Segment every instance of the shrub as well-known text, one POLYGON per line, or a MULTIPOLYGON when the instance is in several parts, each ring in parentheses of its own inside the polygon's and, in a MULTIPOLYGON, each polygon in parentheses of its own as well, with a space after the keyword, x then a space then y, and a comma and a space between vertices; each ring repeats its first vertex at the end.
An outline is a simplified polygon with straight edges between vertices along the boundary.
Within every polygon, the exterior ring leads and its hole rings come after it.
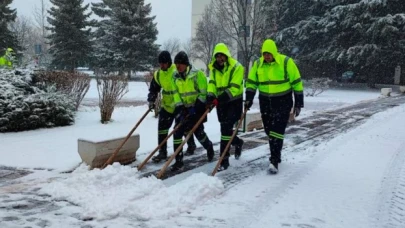
POLYGON ((121 98, 128 92, 128 78, 123 75, 99 75, 96 77, 97 83, 97 87, 99 98, 99 103, 101 118, 101 123, 105 123, 111 120, 112 114, 116 105, 121 98))
POLYGON ((79 72, 52 71, 43 71, 36 74, 34 78, 34 82, 41 88, 45 90, 49 88, 55 87, 57 91, 67 95, 75 100, 75 108, 77 111, 83 99, 88 91, 90 87, 90 83, 91 79, 89 75, 79 72))
POLYGON ((66 95, 48 88, 48 91, 43 90, 33 85, 29 76, 25 75, 15 75, 13 71, 0 71, 0 132, 11 132, 29 130, 46 127, 45 128, 70 125, 74 123, 75 104, 73 99, 66 95))
POLYGON ((315 78, 308 80, 307 84, 305 87, 305 95, 308 96, 316 96, 322 93, 328 89, 331 82, 332 81, 328 78, 315 78))

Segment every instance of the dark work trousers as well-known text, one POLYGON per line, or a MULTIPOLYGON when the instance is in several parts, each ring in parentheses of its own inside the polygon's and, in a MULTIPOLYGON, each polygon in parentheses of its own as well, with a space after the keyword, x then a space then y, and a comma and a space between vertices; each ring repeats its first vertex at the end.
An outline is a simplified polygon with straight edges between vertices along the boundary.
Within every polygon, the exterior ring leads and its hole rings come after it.
MULTIPOLYGON (((219 104, 217 107, 217 112, 218 120, 220 123, 221 136, 220 149, 220 154, 222 155, 232 135, 234 130, 233 131, 234 126, 239 120, 242 114, 243 100, 241 98, 236 100, 228 102, 224 104, 219 104)), ((235 136, 230 145, 239 145, 240 141, 239 137, 235 136)), ((224 158, 229 158, 230 154, 230 149, 229 147, 224 158)))
MULTIPOLYGON (((166 138, 169 132, 169 130, 175 118, 175 115, 166 111, 163 107, 159 112, 158 129, 158 145, 166 138)), ((194 137, 189 137, 191 138, 187 141, 188 146, 195 146, 195 144, 194 137)), ((164 143, 160 149, 160 153, 161 152, 167 153, 167 143, 164 143)))
MULTIPOLYGON (((184 134, 191 131, 198 121, 202 115, 196 114, 184 120, 182 125, 174 134, 173 145, 174 143, 174 150, 176 151, 178 147, 179 147, 183 140, 183 136, 187 136, 184 134)), ((211 142, 208 137, 204 130, 204 126, 202 122, 193 133, 195 134, 193 134, 204 148, 204 149, 208 149, 211 144, 211 142)), ((182 161, 183 159, 183 150, 182 148, 176 157, 176 161, 182 161)), ((177 125, 182 122, 178 119, 176 119, 175 122, 175 126, 178 126, 177 125)), ((192 135, 188 141, 193 138, 193 136, 192 135)))
POLYGON ((288 123, 290 113, 293 103, 292 98, 292 94, 287 94, 289 95, 284 96, 268 98, 259 96, 260 109, 262 120, 266 134, 269 138, 270 154, 270 162, 275 163, 281 163, 281 152, 282 150, 285 131, 288 123))

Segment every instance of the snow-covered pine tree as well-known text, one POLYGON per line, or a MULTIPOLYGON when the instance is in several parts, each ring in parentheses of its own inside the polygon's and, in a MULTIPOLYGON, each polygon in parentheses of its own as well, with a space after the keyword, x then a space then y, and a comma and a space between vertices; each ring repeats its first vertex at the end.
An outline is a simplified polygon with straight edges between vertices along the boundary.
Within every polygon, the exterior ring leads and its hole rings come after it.
POLYGON ((328 38, 324 36, 320 36, 317 30, 318 20, 321 20, 328 6, 328 1, 318 0, 305 0, 301 1, 295 0, 286 0, 280 2, 277 12, 278 24, 278 29, 276 35, 276 40, 279 47, 279 51, 295 59, 299 67, 303 77, 307 78, 318 77, 322 77, 323 72, 325 72, 324 67, 326 65, 321 64, 314 60, 314 55, 318 52, 322 52, 324 48, 322 46, 323 40, 328 38))
POLYGON ((335 60, 343 67, 342 71, 349 68, 354 70, 359 75, 358 79, 362 79, 372 86, 376 83, 393 83, 393 78, 395 66, 404 64, 405 54, 405 6, 401 0, 361 0, 354 3, 351 1, 341 1, 345 4, 338 5, 334 7, 325 15, 324 19, 320 21, 319 28, 325 35, 331 33, 335 35, 325 42, 328 47, 321 57, 324 60, 335 60))
POLYGON ((48 17, 48 21, 51 26, 48 28, 52 34, 48 37, 50 41, 51 47, 49 51, 53 57, 51 65, 56 68, 72 71, 79 66, 83 66, 88 65, 92 50, 91 33, 90 26, 94 25, 94 21, 88 19, 90 18, 91 12, 86 12, 89 6, 89 4, 83 6, 83 0, 50 0, 53 5, 49 11, 50 17, 48 17))
MULTIPOLYGON (((151 4, 145 4, 144 0, 103 0, 102 3, 93 4, 93 12, 104 19, 98 23, 98 40, 96 56, 101 57, 102 61, 107 62, 112 61, 106 66, 111 66, 117 70, 129 72, 128 77, 130 77, 130 71, 143 71, 148 70, 153 66, 156 61, 156 57, 158 53, 158 45, 155 44, 158 32, 154 20, 156 16, 150 16, 151 10, 151 4)), ((99 62, 97 66, 106 67, 99 62)))
POLYGON ((9 27, 8 27, 11 22, 15 21, 16 17, 16 10, 10 8, 10 4, 14 1, 12 0, 2 0, 0 3, 0 57, 3 55, 6 48, 10 47, 14 49, 15 51, 19 49, 17 45, 17 40, 14 34, 10 31, 9 27))
POLYGON ((261 8, 265 16, 265 21, 266 26, 264 27, 263 36, 266 38, 274 39, 275 33, 278 31, 279 27, 278 23, 280 10, 279 12, 279 10, 282 2, 281 0, 260 0, 261 8))
MULTIPOLYGON (((356 72, 358 79, 366 81, 371 85, 377 82, 384 83, 392 83, 394 68, 397 64, 404 64, 404 19, 405 5, 399 0, 337 0, 333 1, 323 0, 313 1, 313 7, 307 6, 309 13, 306 17, 284 28, 278 33, 278 37, 287 48, 292 51, 294 46, 299 48, 297 55, 298 60, 308 69, 313 76, 339 77, 345 70, 352 70, 356 72)), ((290 13, 295 12, 290 9, 290 13)))
POLYGON ((312 52, 314 47, 319 47, 319 42, 321 37, 317 37, 315 33, 309 36, 305 33, 311 33, 316 23, 324 14, 327 7, 328 1, 318 0, 286 0, 280 2, 277 12, 278 16, 277 15, 278 20, 277 24, 278 28, 277 37, 277 41, 280 47, 280 50, 286 54, 296 57, 303 53, 307 53, 308 49, 312 52))
POLYGON ((108 6, 112 6, 113 1, 104 0, 103 2, 97 3, 93 3, 91 8, 94 13, 102 19, 96 22, 96 28, 95 34, 96 40, 95 40, 93 61, 92 62, 93 66, 105 69, 109 71, 119 71, 119 61, 121 58, 120 52, 117 52, 118 48, 118 41, 113 38, 113 31, 114 27, 111 19, 112 17, 112 9, 108 6))

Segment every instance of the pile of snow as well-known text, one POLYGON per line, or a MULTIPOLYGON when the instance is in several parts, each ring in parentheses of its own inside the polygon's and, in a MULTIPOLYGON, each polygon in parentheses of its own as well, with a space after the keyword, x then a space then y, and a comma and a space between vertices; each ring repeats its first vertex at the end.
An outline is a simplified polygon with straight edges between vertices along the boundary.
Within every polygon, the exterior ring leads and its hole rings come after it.
POLYGON ((68 178, 53 182, 43 187, 40 191, 48 195, 57 200, 66 200, 81 207, 81 215, 82 219, 91 218, 99 220, 103 220, 112 219, 118 217, 126 217, 144 221, 152 219, 166 219, 191 210, 222 193, 224 189, 222 182, 217 178, 208 176, 202 173, 195 174, 175 185, 167 187, 162 181, 153 176, 139 179, 137 169, 132 168, 116 163, 102 170, 96 169, 89 171, 87 166, 82 165, 73 172, 68 178))
POLYGON ((53 92, 46 92, 33 85, 31 81, 30 72, 19 72, 16 75, 14 71, 4 70, 0 70, 0 132, 20 131, 40 128, 45 127, 63 126, 72 124, 74 121, 74 101, 68 97, 55 91, 53 92))

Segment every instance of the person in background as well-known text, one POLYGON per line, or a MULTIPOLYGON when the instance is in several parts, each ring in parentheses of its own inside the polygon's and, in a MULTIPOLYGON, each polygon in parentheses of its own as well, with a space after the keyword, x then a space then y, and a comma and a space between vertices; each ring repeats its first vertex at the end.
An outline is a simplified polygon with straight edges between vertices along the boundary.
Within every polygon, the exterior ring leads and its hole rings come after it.
POLYGON ((0 58, 0 68, 7 68, 12 69, 13 67, 13 63, 15 60, 15 54, 12 48, 7 48, 4 55, 1 57, 0 58))

